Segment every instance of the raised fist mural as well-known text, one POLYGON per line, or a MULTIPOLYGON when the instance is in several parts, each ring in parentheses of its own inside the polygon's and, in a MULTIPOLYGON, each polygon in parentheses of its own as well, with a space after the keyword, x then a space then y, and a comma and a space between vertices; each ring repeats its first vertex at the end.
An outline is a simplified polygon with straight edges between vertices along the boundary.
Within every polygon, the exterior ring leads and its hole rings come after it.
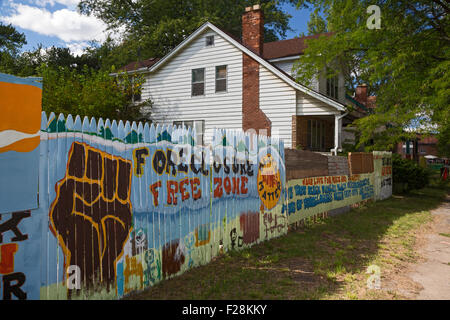
POLYGON ((56 186, 56 197, 50 209, 50 228, 57 238, 65 256, 65 268, 75 265, 79 267, 81 275, 81 289, 91 289, 95 286, 109 290, 115 288, 116 274, 116 263, 123 253, 123 248, 131 230, 132 222, 132 206, 130 200, 131 178, 131 161, 105 153, 84 143, 74 142, 69 152, 66 175, 56 186))

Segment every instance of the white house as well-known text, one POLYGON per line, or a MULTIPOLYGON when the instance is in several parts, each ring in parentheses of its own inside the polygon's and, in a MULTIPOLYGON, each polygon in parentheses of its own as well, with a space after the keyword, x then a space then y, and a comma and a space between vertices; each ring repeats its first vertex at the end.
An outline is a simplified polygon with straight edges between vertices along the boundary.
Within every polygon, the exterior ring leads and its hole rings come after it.
POLYGON ((253 130, 282 138, 287 148, 294 148, 300 145, 305 149, 320 151, 329 151, 340 147, 341 140, 342 118, 347 115, 344 82, 342 77, 329 80, 319 77, 310 88, 297 83, 291 76, 292 64, 304 50, 304 38, 299 38, 268 43, 263 43, 263 14, 258 5, 247 8, 242 18, 242 42, 236 39, 209 22, 205 23, 164 57, 160 59, 151 59, 127 65, 124 70, 131 72, 144 72, 146 81, 141 94, 142 99, 152 98, 153 106, 150 119, 156 123, 195 126, 198 132, 204 133, 204 143, 208 145, 214 128, 253 130))

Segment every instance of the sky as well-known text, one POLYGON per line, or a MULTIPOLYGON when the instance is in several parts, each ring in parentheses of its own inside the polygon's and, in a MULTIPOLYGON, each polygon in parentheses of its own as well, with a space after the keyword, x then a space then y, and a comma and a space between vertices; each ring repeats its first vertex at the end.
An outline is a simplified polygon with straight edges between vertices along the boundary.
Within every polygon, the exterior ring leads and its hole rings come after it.
MULTIPOLYGON (((100 20, 91 16, 80 15, 77 11, 78 0, 0 0, 0 21, 4 24, 11 24, 20 32, 25 34, 27 42, 21 49, 27 51, 37 48, 38 44, 42 44, 44 48, 53 46, 60 47, 67 47, 76 55, 81 54, 84 48, 88 46, 90 40, 95 40, 101 42, 105 40, 107 36, 105 31, 106 25, 100 20)), ((283 9, 292 16, 290 23, 290 27, 294 30, 287 33, 287 38, 292 38, 307 30, 307 22, 309 18, 309 10, 296 10, 291 4, 284 4, 283 9)))

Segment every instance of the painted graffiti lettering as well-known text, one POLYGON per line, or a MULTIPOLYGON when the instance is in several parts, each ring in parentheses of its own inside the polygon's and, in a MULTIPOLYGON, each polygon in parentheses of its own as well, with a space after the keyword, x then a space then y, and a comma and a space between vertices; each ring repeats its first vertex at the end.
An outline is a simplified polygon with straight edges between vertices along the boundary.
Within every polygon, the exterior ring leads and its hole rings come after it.
MULTIPOLYGON (((202 190, 199 188, 200 184, 200 178, 186 178, 180 181, 172 180, 167 180, 166 183, 167 196, 166 203, 169 205, 178 205, 178 195, 179 193, 183 202, 187 200, 191 197, 195 201, 201 199, 202 195, 202 190), (190 190, 191 192, 187 191, 190 190)), ((162 182, 158 181, 150 186, 150 191, 153 197, 153 203, 156 208, 159 204, 158 200, 159 194, 159 190, 162 186, 162 182)))
POLYGON ((143 267, 141 261, 138 261, 141 256, 129 257, 127 254, 125 257, 125 268, 123 272, 124 276, 125 283, 124 288, 124 292, 127 293, 130 291, 131 287, 131 279, 133 278, 137 278, 138 280, 138 288, 142 288, 144 280, 144 274, 143 267))
MULTIPOLYGON (((31 216, 31 213, 28 209, 27 211, 13 212, 10 219, 0 224, 0 243, 3 243, 3 234, 7 231, 11 231, 16 235, 9 240, 15 242, 23 241, 28 239, 28 235, 24 234, 22 234, 18 227, 18 226, 22 219, 26 218, 31 216)), ((0 220, 1 218, 2 214, 1 216, 0 214, 0 220)))
POLYGON ((383 179, 381 183, 381 187, 390 186, 392 185, 392 178, 385 178, 387 179, 383 179))
POLYGON ((3 300, 12 300, 12 294, 20 300, 27 300, 27 293, 22 290, 21 287, 25 282, 26 278, 24 274, 20 272, 15 272, 17 273, 13 273, 6 275, 4 275, 2 280, 3 290, 3 300))
POLYGON ((201 174, 205 176, 209 176, 209 171, 206 167, 206 156, 204 150, 201 150, 201 152, 193 153, 188 157, 190 160, 188 164, 185 162, 184 149, 180 148, 177 152, 169 148, 165 151, 161 149, 156 150, 153 156, 152 165, 154 171, 160 175, 164 173, 169 174, 175 177, 179 171, 186 173, 188 172, 188 168, 195 174, 201 174))
POLYGON ((166 165, 167 159, 166 161, 166 156, 163 150, 156 150, 153 156, 152 165, 154 170, 160 175, 164 172, 166 165))
POLYGON ((149 156, 149 150, 146 146, 142 148, 136 149, 133 151, 134 165, 134 172, 135 176, 140 177, 142 176, 144 172, 144 168, 146 160, 146 157, 149 156))
POLYGON ((392 173, 392 167, 390 166, 384 166, 382 167, 382 171, 381 175, 383 176, 387 175, 391 175, 392 173))
POLYGON ((232 249, 235 249, 236 245, 236 239, 237 241, 237 247, 242 247, 243 245, 243 237, 241 236, 238 237, 236 228, 234 228, 230 231, 230 235, 231 245, 232 249))
POLYGON ((14 256, 18 249, 18 247, 17 243, 8 243, 10 244, 5 244, 0 246, 0 274, 8 274, 13 272, 14 270, 14 256))
POLYGON ((250 177, 254 175, 253 167, 248 159, 244 160, 237 157, 230 157, 226 156, 223 160, 223 164, 220 157, 216 156, 213 162, 213 168, 215 173, 219 174, 223 166, 224 173, 228 175, 231 171, 235 174, 245 175, 250 177), (231 162, 231 170, 228 163, 231 162))
POLYGON ((158 181, 150 186, 150 192, 152 193, 153 197, 153 204, 156 208, 158 205, 158 198, 159 194, 158 189, 159 188, 162 186, 162 182, 160 181, 158 181))
POLYGON ((239 177, 232 177, 232 179, 226 177, 223 179, 219 177, 215 177, 213 181, 214 181, 214 198, 218 198, 222 197, 225 189, 226 195, 233 194, 247 194, 248 192, 247 186, 248 178, 244 176, 239 177))
POLYGON ((277 232, 279 233, 282 231, 286 224, 286 219, 284 215, 281 215, 273 214, 271 212, 264 214, 263 223, 265 227, 265 238, 267 239, 269 235, 269 233, 274 234, 272 233, 277 232))

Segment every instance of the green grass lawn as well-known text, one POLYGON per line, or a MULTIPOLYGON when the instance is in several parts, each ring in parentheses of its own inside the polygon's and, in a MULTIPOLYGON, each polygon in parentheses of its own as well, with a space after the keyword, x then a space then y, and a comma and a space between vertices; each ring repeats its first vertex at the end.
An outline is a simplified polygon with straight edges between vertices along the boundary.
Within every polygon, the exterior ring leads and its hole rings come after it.
POLYGON ((450 189, 441 185, 418 190, 406 195, 398 195, 379 202, 370 202, 347 213, 320 220, 316 223, 304 227, 279 238, 264 242, 242 251, 228 252, 207 265, 195 268, 177 277, 164 281, 138 294, 132 295, 128 299, 389 299, 402 298, 399 294, 386 289, 382 290, 367 289, 367 280, 370 274, 365 273, 369 265, 377 265, 381 271, 381 279, 398 269, 404 263, 413 262, 417 259, 414 249, 416 231, 433 220, 429 210, 438 206, 450 189))

